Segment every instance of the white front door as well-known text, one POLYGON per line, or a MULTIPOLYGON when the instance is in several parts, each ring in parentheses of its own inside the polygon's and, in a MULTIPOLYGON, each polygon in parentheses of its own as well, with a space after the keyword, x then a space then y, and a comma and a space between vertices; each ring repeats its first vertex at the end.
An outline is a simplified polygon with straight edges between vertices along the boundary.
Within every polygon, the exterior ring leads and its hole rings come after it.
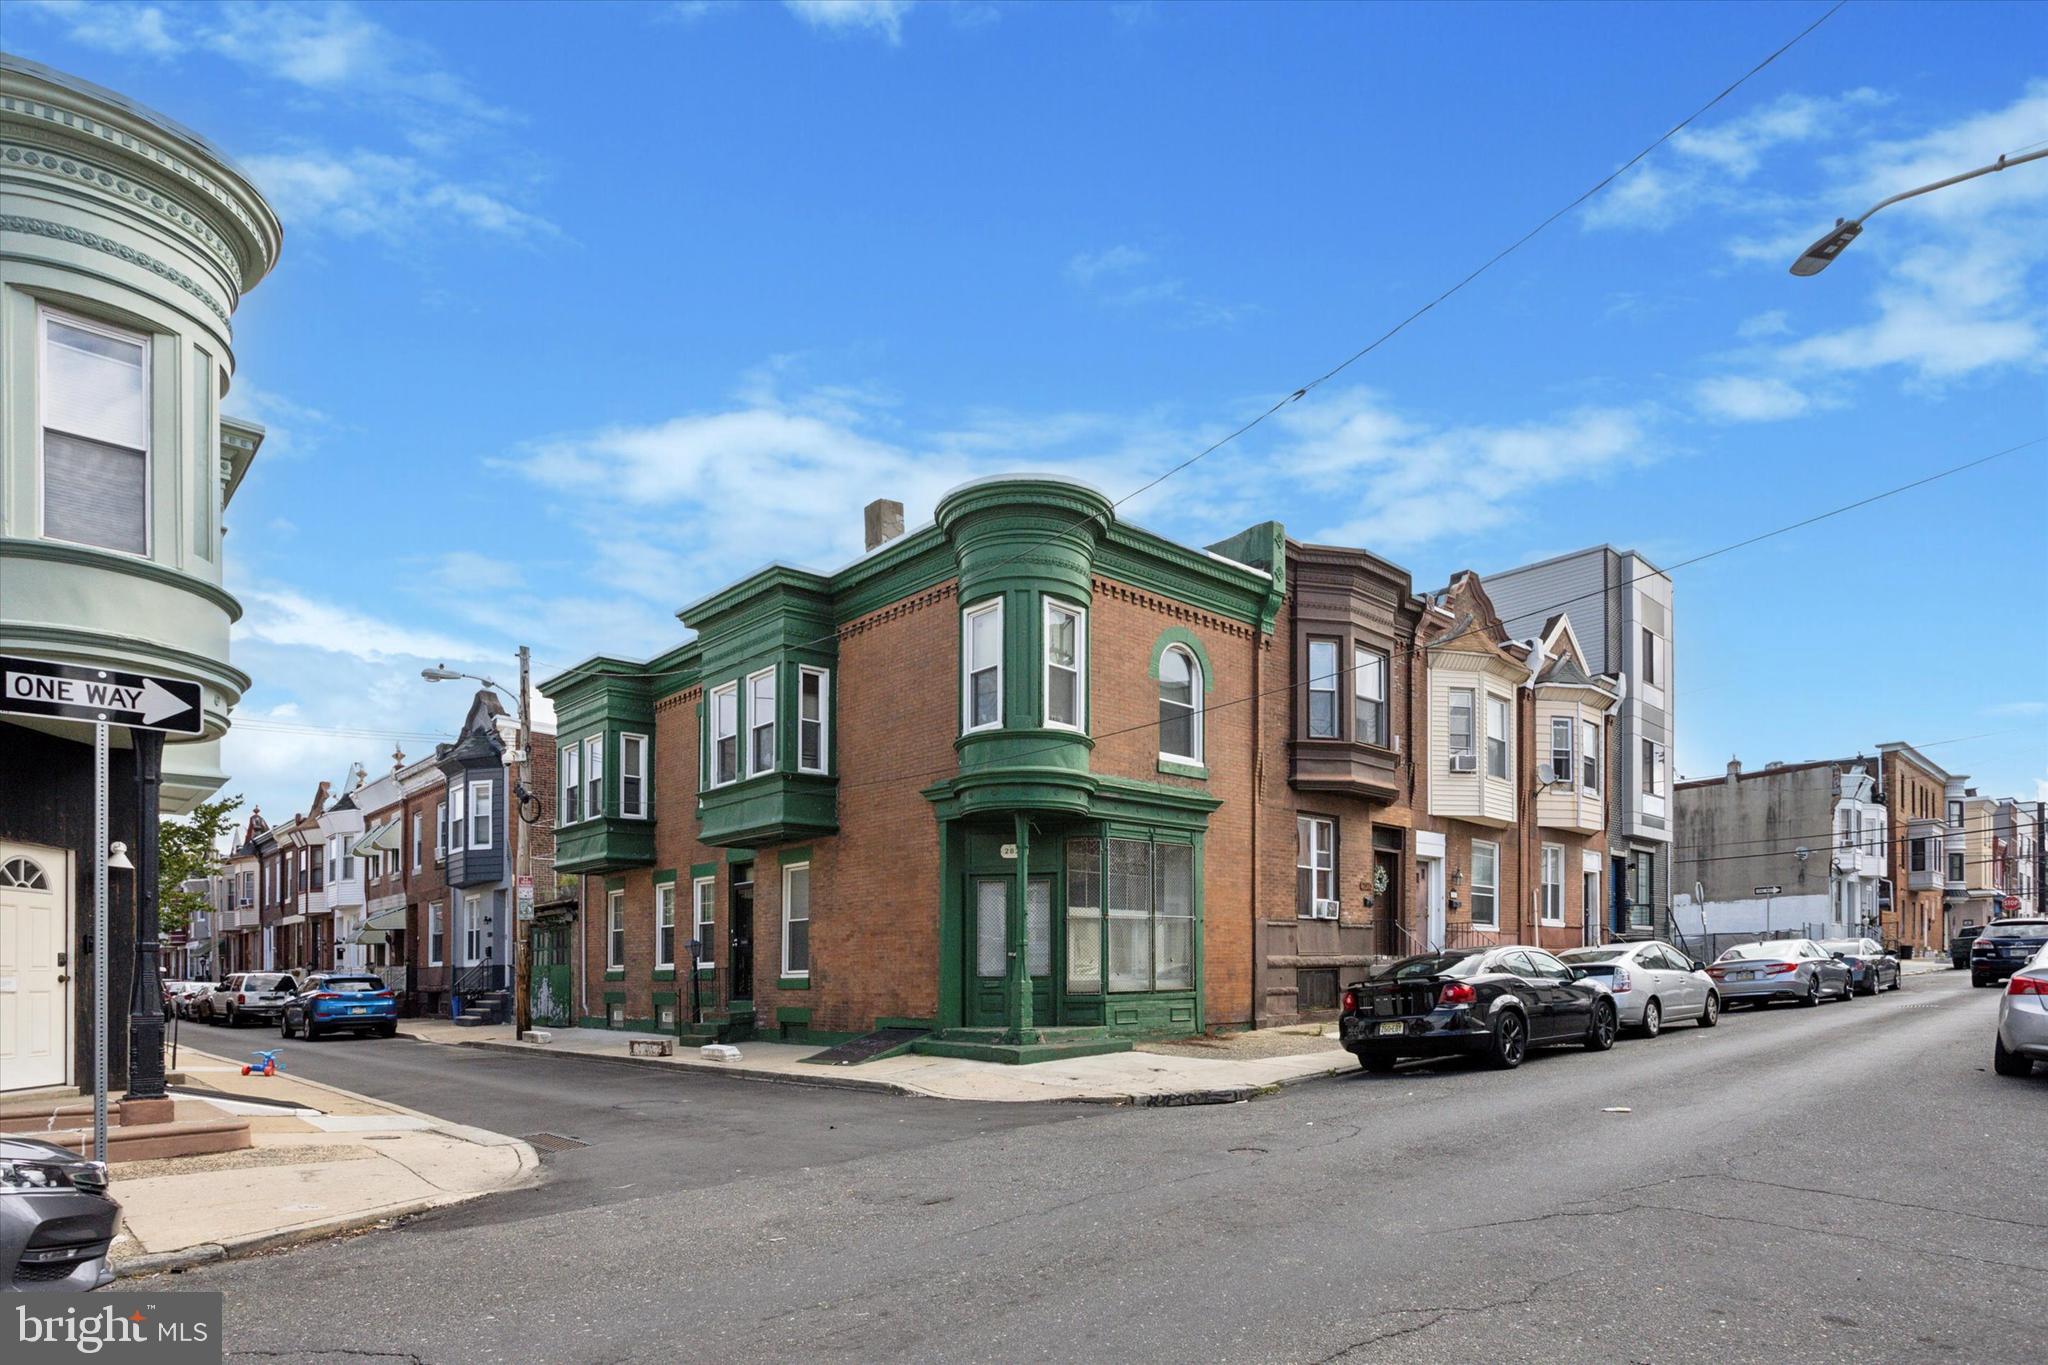
POLYGON ((22 1090, 67 1084, 70 1069, 71 973, 66 964, 71 939, 69 854, 63 850, 0 842, 0 1090, 22 1090))
POLYGON ((1446 905, 1444 891, 1443 859, 1439 858, 1428 858, 1421 860, 1426 873, 1427 921, 1427 948, 1433 950, 1443 947, 1446 935, 1446 905))

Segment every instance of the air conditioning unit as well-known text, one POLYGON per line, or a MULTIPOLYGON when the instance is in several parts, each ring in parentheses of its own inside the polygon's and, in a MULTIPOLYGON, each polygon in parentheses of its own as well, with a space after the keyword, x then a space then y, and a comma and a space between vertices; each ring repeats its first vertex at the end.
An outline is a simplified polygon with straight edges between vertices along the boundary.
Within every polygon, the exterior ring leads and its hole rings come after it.
POLYGON ((1467 773, 1476 772, 1477 762, 1476 752, 1452 753, 1449 760, 1450 771, 1454 773, 1467 773))
POLYGON ((1333 921, 1339 919, 1339 902, 1335 900, 1316 900, 1312 907, 1312 918, 1333 921))

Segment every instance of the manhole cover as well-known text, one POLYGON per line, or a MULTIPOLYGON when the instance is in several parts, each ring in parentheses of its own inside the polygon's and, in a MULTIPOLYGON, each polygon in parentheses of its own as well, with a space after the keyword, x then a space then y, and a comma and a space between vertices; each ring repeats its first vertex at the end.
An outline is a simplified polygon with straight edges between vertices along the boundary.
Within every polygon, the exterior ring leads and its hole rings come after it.
POLYGON ((586 1147, 590 1144, 573 1137, 552 1133, 538 1133, 523 1136, 523 1140, 542 1152, 557 1153, 586 1147))

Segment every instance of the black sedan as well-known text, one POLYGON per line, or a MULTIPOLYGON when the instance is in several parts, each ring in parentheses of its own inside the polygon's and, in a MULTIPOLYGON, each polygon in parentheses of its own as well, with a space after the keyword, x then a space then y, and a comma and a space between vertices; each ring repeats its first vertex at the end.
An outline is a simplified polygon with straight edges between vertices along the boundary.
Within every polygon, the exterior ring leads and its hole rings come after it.
POLYGON ((1403 1058, 1466 1055, 1480 1057, 1502 1070, 1519 1066, 1530 1047, 1571 1042, 1599 1052, 1612 1047, 1619 1026, 1616 1005, 1606 985, 1535 947, 1506 946, 1482 950, 1447 950, 1394 961, 1344 991, 1339 1024, 1342 1043, 1369 1073, 1389 1071, 1403 1058))
POLYGON ((107 1167, 49 1142, 21 1137, 0 1137, 0 1290, 78 1292, 102 1288, 114 1278, 106 1260, 121 1212, 118 1204, 106 1194, 107 1167))
POLYGON ((2027 964, 2043 946, 2048 946, 2048 918, 2009 918, 1990 921, 1970 947, 1970 968, 1973 987, 1992 985, 2002 981, 2027 964))
POLYGON ((1851 969, 1851 989, 1857 994, 1873 996, 1886 989, 1897 990, 1902 988, 1902 972, 1899 959, 1876 941, 1868 938, 1822 940, 1818 946, 1825 952, 1840 959, 1851 969))

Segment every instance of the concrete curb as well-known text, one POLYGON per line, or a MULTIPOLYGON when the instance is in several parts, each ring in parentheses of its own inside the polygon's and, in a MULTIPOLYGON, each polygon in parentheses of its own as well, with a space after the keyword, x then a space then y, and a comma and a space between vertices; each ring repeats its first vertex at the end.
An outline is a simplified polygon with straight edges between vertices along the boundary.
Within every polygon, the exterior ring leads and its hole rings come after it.
POLYGON ((515 1187, 509 1183, 498 1190, 442 1195, 216 1243, 203 1243, 164 1253, 150 1253, 111 1262, 117 1280, 182 1270, 214 1262, 244 1258, 295 1245, 322 1240, 418 1214, 482 1198, 515 1187))
POLYGON ((1286 1087, 1343 1073, 1339 1071, 1315 1071, 1260 1084, 1160 1092, 1121 1092, 1015 1100, 968 1099, 942 1095, 901 1083, 861 1079, 828 1072, 813 1076, 733 1068, 725 1064, 617 1056, 566 1050, 558 1051, 536 1045, 481 1040, 454 1044, 462 1047, 524 1055, 555 1055, 598 1063, 698 1074, 718 1074, 749 1081, 856 1090, 951 1103, 1012 1103, 1085 1104, 1112 1107, 1191 1107, 1240 1103, 1274 1094, 1286 1087))

